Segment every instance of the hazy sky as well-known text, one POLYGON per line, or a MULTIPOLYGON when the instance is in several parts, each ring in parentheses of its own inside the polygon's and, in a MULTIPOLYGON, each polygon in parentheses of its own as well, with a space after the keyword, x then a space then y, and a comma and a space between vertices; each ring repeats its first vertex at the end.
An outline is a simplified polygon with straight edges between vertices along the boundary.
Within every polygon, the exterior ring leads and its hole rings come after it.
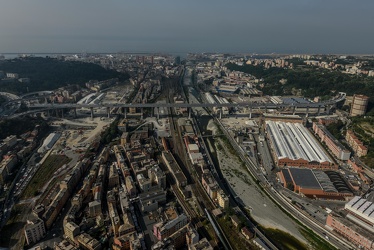
POLYGON ((116 52, 120 51, 133 52, 223 52, 292 53, 374 53, 374 0, 198 0, 49 0, 1 0, 0 9, 0 53, 15 52, 27 52, 31 53, 44 52, 116 52))

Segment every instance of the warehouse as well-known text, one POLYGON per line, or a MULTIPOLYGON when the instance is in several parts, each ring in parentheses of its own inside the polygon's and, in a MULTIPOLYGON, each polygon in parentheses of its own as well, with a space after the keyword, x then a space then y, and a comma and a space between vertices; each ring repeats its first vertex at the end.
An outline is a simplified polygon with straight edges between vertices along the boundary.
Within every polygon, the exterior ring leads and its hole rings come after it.
POLYGON ((324 150, 315 138, 302 124, 296 123, 291 123, 272 121, 266 121, 266 127, 267 137, 272 148, 274 160, 278 166, 283 167, 285 166, 302 167, 317 169, 337 169, 337 166, 324 150))
POLYGON ((292 190, 297 193, 299 193, 311 198, 315 198, 334 199, 343 200, 347 197, 352 197, 353 193, 349 189, 346 184, 342 184, 342 179, 331 179, 332 175, 330 176, 331 173, 326 173, 320 170, 314 170, 302 168, 287 168, 282 170, 278 173, 278 177, 283 186, 292 190))

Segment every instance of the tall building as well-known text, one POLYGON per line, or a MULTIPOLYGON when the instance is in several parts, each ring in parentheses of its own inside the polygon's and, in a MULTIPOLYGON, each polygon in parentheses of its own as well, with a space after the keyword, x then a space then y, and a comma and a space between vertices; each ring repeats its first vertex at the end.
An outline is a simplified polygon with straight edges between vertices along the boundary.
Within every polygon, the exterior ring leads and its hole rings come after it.
POLYGON ((37 217, 33 217, 33 218, 27 221, 27 225, 25 226, 24 231, 25 237, 28 245, 38 242, 41 239, 46 235, 46 231, 44 223, 41 219, 37 217))
POLYGON ((354 95, 353 98, 350 114, 352 116, 357 116, 364 115, 366 112, 367 107, 369 99, 369 97, 364 95, 354 95))

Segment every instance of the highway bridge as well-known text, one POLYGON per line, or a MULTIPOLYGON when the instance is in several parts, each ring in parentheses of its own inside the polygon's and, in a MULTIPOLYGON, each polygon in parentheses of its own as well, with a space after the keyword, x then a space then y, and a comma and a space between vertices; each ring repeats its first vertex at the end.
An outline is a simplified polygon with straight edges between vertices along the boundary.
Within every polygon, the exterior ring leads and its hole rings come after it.
MULTIPOLYGON (((278 103, 280 104, 257 102, 224 103, 120 103, 92 104, 66 103, 58 103, 30 104, 28 105, 29 111, 24 113, 26 114, 35 113, 48 110, 77 109, 85 108, 91 110, 91 116, 93 116, 93 109, 100 108, 107 108, 109 116, 111 108, 124 108, 124 113, 129 108, 188 108, 188 109, 201 107, 210 108, 216 107, 219 108, 225 107, 232 108, 237 108, 242 107, 249 108, 251 114, 253 110, 265 110, 265 112, 269 109, 291 109, 294 114, 296 110, 304 110, 308 115, 309 109, 318 109, 318 114, 323 109, 333 106, 337 103, 344 100, 346 96, 345 93, 339 93, 339 95, 328 101, 315 103, 278 103)), ((22 100, 25 101, 31 99, 30 97, 26 97, 26 99, 11 100, 14 101, 18 101, 22 100)), ((42 92, 42 96, 45 97, 46 92, 42 92)), ((34 97, 39 99, 40 97, 34 97)))

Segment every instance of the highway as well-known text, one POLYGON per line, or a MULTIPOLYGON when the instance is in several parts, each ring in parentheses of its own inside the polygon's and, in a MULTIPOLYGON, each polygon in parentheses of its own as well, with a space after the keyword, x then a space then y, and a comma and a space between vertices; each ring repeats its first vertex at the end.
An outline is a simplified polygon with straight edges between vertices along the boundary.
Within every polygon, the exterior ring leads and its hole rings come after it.
POLYGON ((128 108, 132 107, 141 108, 155 108, 159 107, 170 108, 192 108, 203 107, 207 108, 218 107, 250 107, 254 109, 266 109, 289 108, 319 108, 317 107, 323 108, 326 106, 335 104, 336 102, 329 101, 331 102, 317 103, 307 103, 285 104, 261 103, 248 102, 232 103, 117 103, 95 104, 62 103, 35 104, 27 106, 30 108, 58 109, 69 108, 100 108, 104 107, 115 108, 128 108))

